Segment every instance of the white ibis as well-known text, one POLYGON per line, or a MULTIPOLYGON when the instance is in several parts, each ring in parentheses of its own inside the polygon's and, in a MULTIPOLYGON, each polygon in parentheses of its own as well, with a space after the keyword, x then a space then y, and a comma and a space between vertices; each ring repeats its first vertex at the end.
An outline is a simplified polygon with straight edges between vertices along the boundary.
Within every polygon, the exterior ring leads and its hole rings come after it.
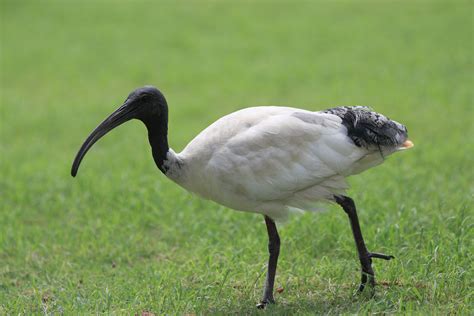
POLYGON ((159 90, 150 86, 133 90, 121 106, 100 124, 88 137, 77 154, 71 170, 72 177, 76 175, 82 159, 93 144, 112 129, 131 119, 138 119, 145 124, 155 163, 164 175, 191 192, 236 210, 263 214, 269 238, 269 260, 262 301, 256 306, 263 309, 267 304, 274 303, 273 288, 280 246, 280 241, 275 220, 284 218, 292 208, 313 210, 316 203, 323 201, 338 203, 348 215, 360 260, 362 273, 359 291, 363 291, 367 283, 374 288, 374 272, 372 268, 372 257, 388 260, 394 257, 368 251, 361 232, 354 202, 350 197, 345 196, 347 176, 361 172, 384 161, 385 157, 394 152, 412 147, 413 143, 408 139, 406 127, 363 106, 339 107, 317 112, 287 107, 268 106, 248 108, 224 116, 208 127, 189 143, 181 153, 175 153, 168 145, 168 106, 165 98, 159 90))

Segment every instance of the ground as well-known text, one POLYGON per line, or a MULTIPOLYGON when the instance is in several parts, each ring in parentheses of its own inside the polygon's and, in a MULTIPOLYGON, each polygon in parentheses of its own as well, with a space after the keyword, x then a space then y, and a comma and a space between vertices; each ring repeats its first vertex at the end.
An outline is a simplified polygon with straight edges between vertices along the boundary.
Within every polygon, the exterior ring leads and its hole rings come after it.
POLYGON ((135 314, 146 312, 157 314, 351 314, 358 313, 473 314, 473 250, 474 138, 472 2, 391 1, 387 2, 213 2, 112 2, 6 1, 1 1, 1 41, 0 314, 90 314, 94 313, 135 314), (375 298, 354 295, 359 277, 359 265, 346 214, 334 205, 327 212, 297 216, 279 227, 282 247, 276 282, 276 305, 263 312, 254 310, 261 294, 267 257, 265 225, 261 216, 233 211, 191 195, 165 178, 153 164, 144 127, 138 122, 128 123, 101 140, 86 157, 75 180, 69 174, 73 157, 88 133, 124 100, 131 89, 147 84, 158 86, 168 98, 170 115, 170 143, 177 152, 209 123, 234 110, 253 105, 286 105, 316 110, 338 105, 367 105, 406 125, 415 148, 390 157, 383 165, 351 178, 350 195, 356 202, 368 249, 395 255, 396 260, 374 262, 378 282, 375 298))

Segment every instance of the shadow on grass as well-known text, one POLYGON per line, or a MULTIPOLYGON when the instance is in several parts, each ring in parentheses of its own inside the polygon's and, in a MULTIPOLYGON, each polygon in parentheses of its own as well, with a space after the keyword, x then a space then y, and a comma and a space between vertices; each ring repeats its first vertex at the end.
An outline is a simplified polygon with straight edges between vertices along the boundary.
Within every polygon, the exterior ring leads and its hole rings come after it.
MULTIPOLYGON (((337 295, 330 293, 321 292, 299 298, 293 298, 290 300, 282 298, 276 298, 277 303, 273 305, 269 305, 265 310, 260 310, 256 308, 256 302, 240 302, 240 305, 235 305, 216 310, 214 308, 202 312, 205 314, 220 314, 245 315, 260 315, 264 314, 279 315, 295 315, 318 314, 343 314, 347 313, 352 314, 373 309, 373 307, 385 299, 376 295, 375 297, 371 298, 367 295, 361 294, 357 294, 346 296, 347 292, 343 291, 337 295)), ((383 303, 385 311, 391 310, 394 306, 388 306, 383 303)))

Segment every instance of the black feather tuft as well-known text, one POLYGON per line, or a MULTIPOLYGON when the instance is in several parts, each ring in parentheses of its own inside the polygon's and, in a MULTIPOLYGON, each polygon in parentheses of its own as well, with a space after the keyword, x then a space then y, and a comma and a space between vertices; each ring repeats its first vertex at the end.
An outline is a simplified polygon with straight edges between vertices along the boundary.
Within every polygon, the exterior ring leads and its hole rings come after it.
POLYGON ((361 106, 343 106, 326 110, 322 112, 338 116, 342 119, 342 123, 347 129, 347 133, 356 146, 361 147, 366 147, 375 146, 379 148, 385 146, 394 147, 399 145, 407 139, 407 132, 406 127, 399 123, 391 120, 387 117, 383 115, 373 111, 369 107, 361 106))

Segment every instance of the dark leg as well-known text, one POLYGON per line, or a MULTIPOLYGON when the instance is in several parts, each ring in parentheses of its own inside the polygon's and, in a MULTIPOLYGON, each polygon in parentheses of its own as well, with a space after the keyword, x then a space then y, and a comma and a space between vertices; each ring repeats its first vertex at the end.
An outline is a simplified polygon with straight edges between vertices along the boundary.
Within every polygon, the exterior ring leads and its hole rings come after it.
POLYGON ((374 277, 374 272, 372 268, 372 258, 378 258, 382 259, 387 260, 394 258, 393 256, 376 253, 372 253, 368 251, 363 238, 361 231, 354 201, 350 198, 345 196, 335 196, 335 201, 342 207, 349 217, 354 238, 359 256, 360 261, 362 269, 361 283, 358 291, 363 291, 367 283, 367 281, 372 288, 375 284, 374 277))
POLYGON ((269 240, 268 246, 269 254, 268 268, 266 278, 262 301, 258 305, 257 303, 257 308, 262 309, 268 304, 276 303, 273 296, 273 291, 275 276, 280 247, 280 240, 277 229, 276 225, 272 219, 265 215, 265 221, 267 229, 269 240))

